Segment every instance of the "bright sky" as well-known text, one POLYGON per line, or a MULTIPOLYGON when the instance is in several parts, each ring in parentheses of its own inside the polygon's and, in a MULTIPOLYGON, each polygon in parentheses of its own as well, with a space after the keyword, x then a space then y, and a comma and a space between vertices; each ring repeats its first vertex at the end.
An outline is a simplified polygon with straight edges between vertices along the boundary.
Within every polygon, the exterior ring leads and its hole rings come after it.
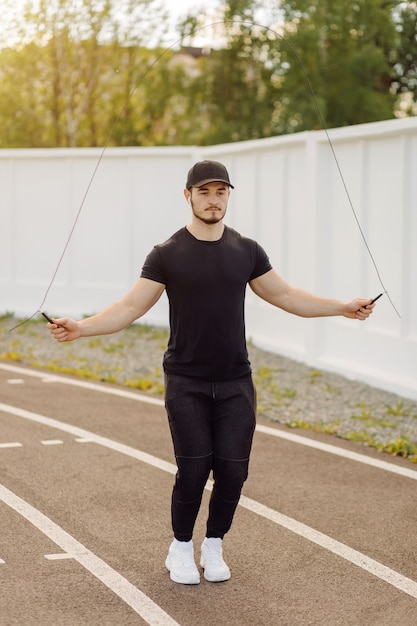
MULTIPOLYGON (((185 15, 191 12, 195 15, 208 13, 212 14, 215 8, 222 4, 219 0, 163 0, 163 4, 164 4, 171 17, 171 22, 174 27, 179 19, 185 17, 185 15)), ((197 38, 193 40, 193 45, 211 45, 211 34, 209 29, 205 32, 203 31, 197 38)), ((174 30, 174 39, 178 32, 174 30)))
MULTIPOLYGON (((162 0, 163 5, 165 6, 171 17, 171 22, 174 26, 179 19, 184 17, 187 13, 191 12, 195 15, 202 14, 208 14, 208 22, 216 22, 222 19, 221 13, 216 13, 216 9, 218 9, 225 4, 225 0, 162 0)), ((274 0, 264 0, 262 7, 255 12, 257 23, 269 25, 271 22, 271 17, 275 14, 275 20, 281 22, 279 15, 279 4, 274 0)), ((213 35, 209 29, 206 31, 202 31, 193 42, 194 45, 213 45, 213 35)), ((218 33, 214 36, 218 39, 218 33)))
POLYGON ((212 9, 219 5, 219 0, 164 0, 164 3, 167 9, 175 18, 183 16, 191 10, 201 12, 212 9))
MULTIPOLYGON (((221 0, 160 0, 160 4, 164 6, 171 17, 172 33, 166 39, 166 43, 170 43, 178 37, 178 32, 175 28, 176 23, 189 12, 192 11, 195 15, 207 13, 211 14, 215 8, 222 4, 221 0)), ((209 31, 195 40, 193 41, 194 45, 210 45, 209 39, 210 35, 209 31)), ((25 0, 15 0, 15 4, 19 7, 24 6, 25 0)))

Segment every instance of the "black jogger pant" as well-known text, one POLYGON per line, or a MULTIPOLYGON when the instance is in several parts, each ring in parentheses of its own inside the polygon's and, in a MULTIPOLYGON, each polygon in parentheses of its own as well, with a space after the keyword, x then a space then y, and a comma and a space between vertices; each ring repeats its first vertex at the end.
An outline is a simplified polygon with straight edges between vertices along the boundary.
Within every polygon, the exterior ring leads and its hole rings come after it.
POLYGON ((231 381, 213 382, 169 374, 165 378, 165 401, 178 469, 172 495, 172 524, 175 537, 182 542, 191 540, 205 485, 212 469, 214 485, 210 500, 207 530, 207 537, 222 537, 230 528, 244 482, 247 478, 249 459, 256 420, 256 394, 251 375, 231 381))

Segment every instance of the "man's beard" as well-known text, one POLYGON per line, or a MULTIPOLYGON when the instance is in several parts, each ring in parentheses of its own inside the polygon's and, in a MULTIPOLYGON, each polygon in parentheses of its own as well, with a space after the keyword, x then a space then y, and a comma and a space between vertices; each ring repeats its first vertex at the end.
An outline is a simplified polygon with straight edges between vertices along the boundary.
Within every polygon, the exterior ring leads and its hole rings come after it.
POLYGON ((219 209, 215 209, 215 214, 210 214, 210 211, 207 212, 209 216, 205 217, 202 215, 197 214, 194 208, 192 201, 191 202, 191 206, 194 216, 199 220, 208 225, 216 224, 222 220, 224 216, 224 212, 217 210, 219 209))
POLYGON ((199 217, 201 216, 195 216, 199 219, 206 224, 215 224, 221 221, 222 220, 222 216, 218 215, 220 216, 213 216, 209 218, 199 217))

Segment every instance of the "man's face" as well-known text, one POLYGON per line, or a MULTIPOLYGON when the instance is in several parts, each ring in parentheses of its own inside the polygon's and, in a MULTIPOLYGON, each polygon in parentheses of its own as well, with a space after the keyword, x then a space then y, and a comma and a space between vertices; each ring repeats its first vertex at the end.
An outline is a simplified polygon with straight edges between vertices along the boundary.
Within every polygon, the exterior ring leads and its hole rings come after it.
POLYGON ((222 220, 226 213, 228 201, 230 194, 229 186, 223 183, 217 182, 211 182, 201 187, 193 188, 189 191, 185 190, 186 198, 190 200, 191 205, 194 216, 199 220, 207 224, 216 224, 222 220))

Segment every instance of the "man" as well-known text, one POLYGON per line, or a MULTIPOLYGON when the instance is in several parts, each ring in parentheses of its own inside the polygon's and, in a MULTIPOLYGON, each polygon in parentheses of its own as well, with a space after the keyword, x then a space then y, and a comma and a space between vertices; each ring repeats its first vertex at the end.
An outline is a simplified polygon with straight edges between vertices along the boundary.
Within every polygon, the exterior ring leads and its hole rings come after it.
POLYGON ((154 247, 145 261, 139 280, 123 298, 96 315, 77 322, 67 318, 56 319, 48 326, 56 340, 62 342, 120 331, 145 314, 166 290, 170 307, 170 338, 164 358, 165 385, 165 401, 178 469, 172 495, 172 525, 174 537, 166 559, 166 566, 173 581, 185 584, 199 584, 200 575, 194 560, 192 536, 206 481, 212 470, 214 483, 209 506, 206 536, 201 547, 201 563, 206 581, 217 582, 229 580, 230 571, 222 556, 222 539, 230 528, 247 473, 256 417, 255 396, 245 339, 244 302, 247 283, 259 297, 273 305, 298 316, 309 317, 342 315, 352 319, 365 320, 375 308, 370 299, 355 299, 347 303, 319 297, 288 285, 272 267, 264 250, 254 241, 243 237, 223 223, 232 186, 225 166, 215 161, 200 161, 190 169, 184 194, 192 209, 191 222, 163 243, 154 247))

